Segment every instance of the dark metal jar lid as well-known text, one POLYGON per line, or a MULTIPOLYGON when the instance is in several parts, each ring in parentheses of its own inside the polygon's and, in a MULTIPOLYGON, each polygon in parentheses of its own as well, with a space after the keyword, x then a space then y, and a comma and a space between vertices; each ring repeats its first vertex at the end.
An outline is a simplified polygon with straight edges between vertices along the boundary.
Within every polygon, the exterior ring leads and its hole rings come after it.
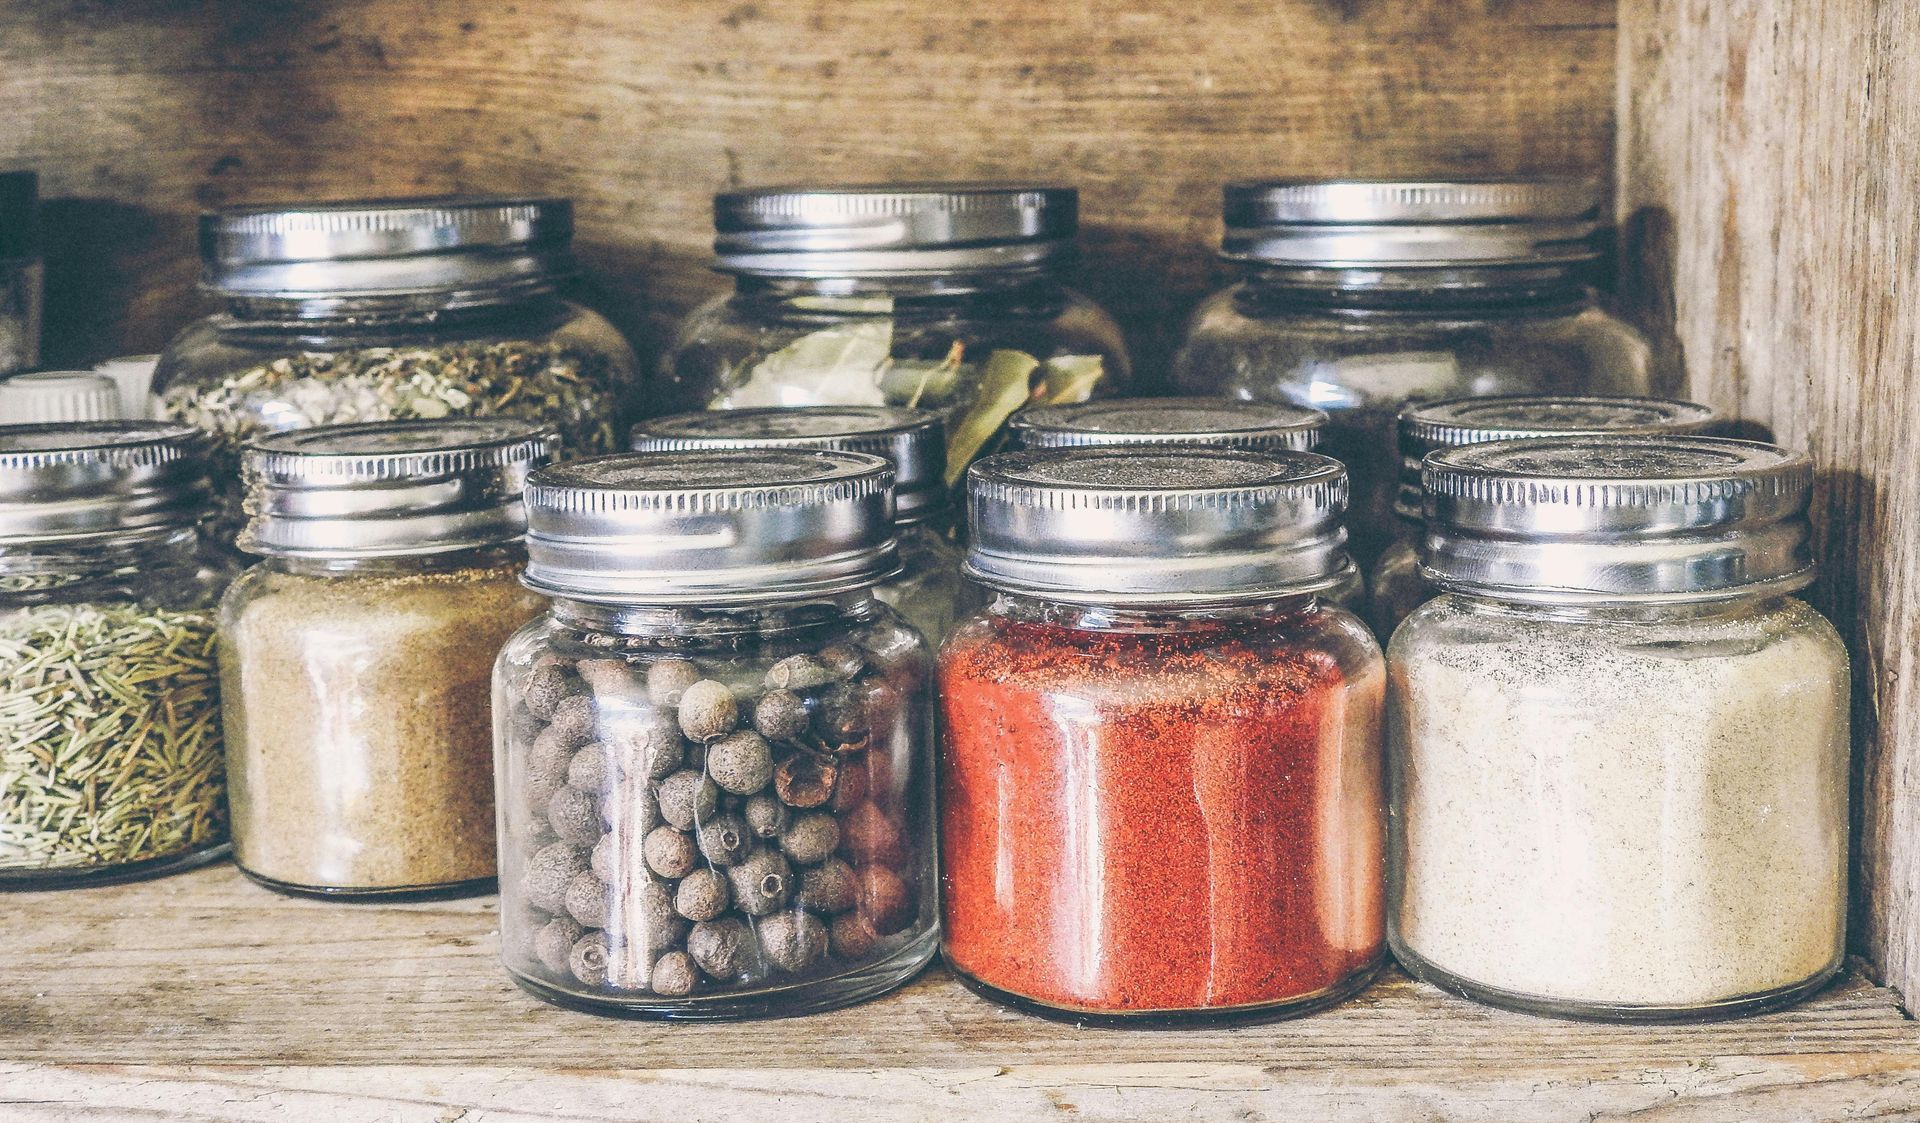
POLYGON ((911 276, 982 270, 1039 268, 1070 252, 1077 229, 1078 194, 1074 188, 1032 184, 932 183, 861 186, 815 185, 772 187, 723 193, 715 197, 715 249, 721 271, 769 277, 911 276))
POLYGON ((203 513, 209 494, 205 461, 206 439, 198 429, 173 423, 138 421, 86 421, 0 426, 0 543, 9 545, 90 540, 171 531, 193 525, 203 513))
POLYGON ((323 559, 424 556, 514 541, 525 533, 524 485, 531 471, 554 458, 560 443, 555 429, 501 417, 328 426, 269 435, 253 441, 244 454, 247 523, 238 539, 239 548, 266 556, 323 559))
POLYGON ((572 202, 566 198, 446 197, 436 198, 324 202, 232 207, 201 216, 200 239, 204 286, 223 295, 289 298, 425 294, 549 282, 571 273, 572 202))
POLYGON ((1333 588, 1351 572, 1342 517, 1347 505, 1347 471, 1336 460, 1313 453, 1165 447, 1024 450, 990 457, 969 468, 968 487, 970 541, 965 571, 990 587, 1067 602, 1125 605, 1183 605, 1268 599, 1333 588))
POLYGON ((1057 448, 1149 444, 1227 447, 1266 451, 1306 451, 1313 448, 1328 418, 1325 412, 1282 404, 1201 397, 1148 399, 1105 399, 1076 404, 1029 408, 1018 411, 1009 419, 1009 428, 1021 448, 1057 448))
POLYGON ((630 446, 639 452, 666 452, 701 449, 795 448, 849 451, 881 456, 894 466, 895 521, 904 524, 922 521, 948 506, 948 493, 943 477, 946 457, 944 427, 940 414, 929 410, 876 406, 814 406, 693 412, 640 422, 631 429, 630 446))
POLYGON ((890 577, 899 570, 892 505, 893 470, 885 459, 863 453, 774 448, 634 453, 567 462, 537 471, 528 484, 528 586, 550 596, 600 603, 720 606, 792 600, 854 591, 890 577))
POLYGON ((1529 439, 1469 445, 1436 451, 1427 457, 1424 470, 1427 528, 1420 550, 1423 574, 1444 588, 1517 601, 1548 603, 1695 601, 1789 591, 1808 585, 1814 574, 1807 509, 1814 475, 1809 457, 1773 445, 1715 437, 1602 435, 1529 439))

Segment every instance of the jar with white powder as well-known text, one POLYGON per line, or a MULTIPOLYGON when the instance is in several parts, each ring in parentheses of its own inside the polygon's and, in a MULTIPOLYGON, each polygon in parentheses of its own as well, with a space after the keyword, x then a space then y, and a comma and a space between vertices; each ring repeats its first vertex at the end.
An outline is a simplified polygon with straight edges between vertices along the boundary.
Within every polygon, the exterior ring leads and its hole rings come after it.
POLYGON ((1392 828, 1389 921, 1393 952, 1415 975, 1476 1000, 1537 1013, 1619 1020, 1717 1018, 1784 1006, 1817 991, 1841 965, 1847 858, 1848 662, 1834 627, 1792 594, 1813 579, 1806 510, 1813 474, 1808 458, 1768 445, 1698 436, 1583 436, 1502 442, 1441 450, 1426 459, 1423 573, 1447 592, 1409 615, 1390 645, 1392 828))

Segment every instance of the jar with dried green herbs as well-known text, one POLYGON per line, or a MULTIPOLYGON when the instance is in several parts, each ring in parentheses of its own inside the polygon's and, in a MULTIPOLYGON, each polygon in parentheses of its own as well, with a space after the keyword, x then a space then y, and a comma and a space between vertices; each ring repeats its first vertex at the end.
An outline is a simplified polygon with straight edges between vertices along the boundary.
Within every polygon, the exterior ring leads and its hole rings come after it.
POLYGON ((565 199, 454 198, 231 208, 202 218, 201 235, 205 287, 225 301, 221 312, 188 326, 162 354, 154 381, 159 415, 203 428, 214 440, 213 476, 223 504, 213 537, 229 544, 240 529, 240 448, 257 435, 329 424, 503 416, 557 426, 566 454, 616 452, 639 405, 636 362, 630 346, 604 318, 558 295, 558 286, 573 273, 571 204, 565 199))
POLYGON ((229 572, 201 558, 196 527, 208 500, 203 437, 188 426, 149 422, 80 422, 0 427, 0 888, 44 888, 97 883, 188 868, 221 855, 228 839, 215 649, 214 604, 229 572))
POLYGON ((953 184, 769 188, 726 193, 715 198, 717 269, 735 277, 735 291, 705 303, 688 317, 662 360, 657 392, 662 411, 817 405, 902 406, 935 410, 947 421, 947 485, 956 486, 969 461, 999 445, 1007 418, 1024 405, 1069 403, 1125 390, 1131 372, 1121 334, 1110 316, 1060 280, 1077 232, 1077 191, 1060 187, 953 184))
POLYGON ((511 633, 540 613, 542 601, 522 586, 524 515, 521 492, 529 471, 554 456, 557 434, 528 422, 494 418, 323 427, 259 438, 246 452, 249 521, 239 546, 265 559, 236 581, 221 604, 221 671, 236 864, 253 879, 283 892, 331 896, 441 895, 490 889, 495 871, 490 685, 493 656, 511 633))

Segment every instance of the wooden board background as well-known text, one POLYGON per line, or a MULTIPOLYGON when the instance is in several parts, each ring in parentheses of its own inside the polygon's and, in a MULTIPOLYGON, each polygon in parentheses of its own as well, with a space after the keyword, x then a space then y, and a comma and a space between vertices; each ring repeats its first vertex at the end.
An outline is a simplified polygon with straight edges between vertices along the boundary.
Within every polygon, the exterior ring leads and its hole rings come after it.
POLYGON ((224 202, 455 191, 554 191, 581 200, 580 246, 613 315, 647 351, 675 317, 721 284, 707 269, 711 192, 725 186, 811 179, 1035 177, 1081 184, 1088 232, 1081 284, 1122 316, 1149 370, 1209 274, 1221 181, 1263 174, 1456 174, 1602 170, 1611 159, 1614 38, 1612 0, 1061 0, 1055 3, 816 0, 0 0, 0 166, 39 167, 55 204, 47 359, 59 363, 156 348, 194 311, 192 214, 224 202))
POLYGON ((1824 575, 1813 597, 1845 631, 1854 655, 1859 766, 1856 781, 1855 939, 1910 1002, 1920 994, 1920 588, 1920 395, 1914 364, 1920 352, 1920 193, 1914 180, 1920 152, 1920 7, 1898 0, 1626 0, 1622 5, 1621 203, 1635 298, 1669 327, 1685 361, 1693 392, 1790 445, 1811 449, 1820 467, 1815 509, 1824 575))

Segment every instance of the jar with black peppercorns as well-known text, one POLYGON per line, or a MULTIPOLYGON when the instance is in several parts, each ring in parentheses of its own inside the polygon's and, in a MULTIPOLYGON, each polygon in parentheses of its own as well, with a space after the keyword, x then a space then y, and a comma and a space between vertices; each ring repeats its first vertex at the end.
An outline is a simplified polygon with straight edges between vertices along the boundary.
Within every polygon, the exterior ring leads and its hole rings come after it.
POLYGON ((517 983, 559 1005, 643 1017, 721 1019, 808 1013, 872 998, 909 980, 934 954, 936 935, 930 794, 929 656, 925 639, 873 594, 898 568, 890 468, 882 458, 853 452, 761 449, 644 453, 573 462, 535 472, 528 485, 528 586, 552 598, 551 612, 510 639, 495 668, 495 701, 503 960, 517 983))

